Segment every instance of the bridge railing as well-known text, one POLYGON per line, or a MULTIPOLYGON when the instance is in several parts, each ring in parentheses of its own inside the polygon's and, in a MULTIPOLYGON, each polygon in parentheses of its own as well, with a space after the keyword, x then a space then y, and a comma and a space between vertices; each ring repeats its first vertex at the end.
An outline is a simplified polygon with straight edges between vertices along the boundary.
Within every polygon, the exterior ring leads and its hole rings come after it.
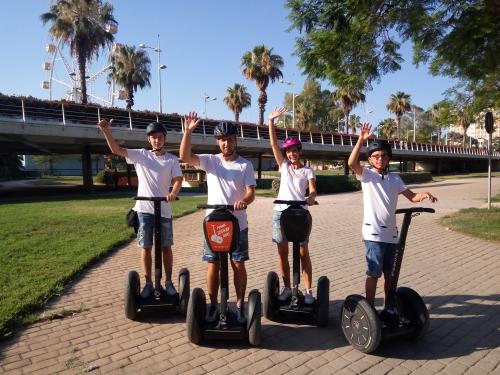
MULTIPOLYGON (((13 97, 0 97, 0 117, 6 117, 16 119, 25 122, 47 122, 59 124, 63 126, 80 125, 95 126, 101 118, 114 119, 112 127, 128 128, 132 131, 145 129, 151 121, 160 121, 165 124, 169 132, 183 133, 183 118, 178 114, 169 115, 152 112, 127 111, 123 109, 109 108, 71 103, 34 100, 27 101, 13 97)), ((299 138, 302 143, 329 146, 354 146, 358 139, 358 135, 316 131, 276 128, 277 140, 282 141, 288 137, 295 136, 299 138)), ((412 152, 435 153, 446 153, 468 155, 488 155, 488 148, 468 147, 449 145, 443 145, 405 141, 391 140, 392 149, 412 152)), ((269 141, 268 127, 247 123, 237 123, 239 137, 243 139, 251 139, 269 141)), ((205 136, 211 136, 218 121, 214 120, 204 119, 200 125, 195 129, 194 134, 205 136)), ((495 157, 500 156, 500 152, 492 152, 495 157)))

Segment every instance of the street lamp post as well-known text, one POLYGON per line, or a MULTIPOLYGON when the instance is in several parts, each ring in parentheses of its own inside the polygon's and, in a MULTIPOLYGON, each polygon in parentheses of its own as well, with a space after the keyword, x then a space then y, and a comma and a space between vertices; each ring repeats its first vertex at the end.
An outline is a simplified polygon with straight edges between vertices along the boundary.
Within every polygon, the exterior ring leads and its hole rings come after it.
POLYGON ((205 108, 204 106, 205 112, 205 119, 207 119, 208 118, 207 113, 207 102, 213 101, 217 100, 217 97, 212 97, 206 94, 205 93, 204 100, 205 108))
MULTIPOLYGON (((296 127, 295 126, 295 97, 300 95, 298 93, 297 96, 294 92, 294 89, 292 89, 292 128, 296 127)), ((288 81, 286 81, 282 79, 280 79, 279 82, 286 85, 293 86, 295 85, 294 82, 288 81)))
POLYGON ((161 77, 161 70, 166 68, 167 66, 163 64, 161 64, 160 59, 160 55, 161 51, 160 46, 160 34, 158 34, 157 38, 157 47, 151 47, 143 43, 139 44, 139 47, 145 49, 151 49, 158 53, 158 70, 159 92, 159 112, 162 113, 162 98, 161 77))

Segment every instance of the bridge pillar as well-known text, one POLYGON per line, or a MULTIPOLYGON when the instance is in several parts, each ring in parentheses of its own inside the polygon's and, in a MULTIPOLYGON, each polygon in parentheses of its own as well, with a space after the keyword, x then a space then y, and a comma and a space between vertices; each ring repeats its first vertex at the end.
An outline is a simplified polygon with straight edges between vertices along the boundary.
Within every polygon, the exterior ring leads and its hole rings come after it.
POLYGON ((83 181, 84 187, 86 192, 89 193, 93 192, 94 188, 93 187, 92 168, 91 157, 90 146, 86 145, 83 152, 82 157, 82 171, 83 181))
POLYGON ((442 174, 442 160, 440 159, 437 160, 437 165, 436 170, 437 174, 442 174))
POLYGON ((260 152, 258 155, 258 180, 261 180, 262 164, 262 155, 260 152))
POLYGON ((344 158, 343 168, 344 166, 344 175, 349 175, 349 173, 348 158, 346 155, 344 158))
POLYGON ((127 184, 129 187, 132 186, 131 177, 132 174, 131 169, 131 164, 126 163, 128 164, 126 164, 127 172, 127 184))

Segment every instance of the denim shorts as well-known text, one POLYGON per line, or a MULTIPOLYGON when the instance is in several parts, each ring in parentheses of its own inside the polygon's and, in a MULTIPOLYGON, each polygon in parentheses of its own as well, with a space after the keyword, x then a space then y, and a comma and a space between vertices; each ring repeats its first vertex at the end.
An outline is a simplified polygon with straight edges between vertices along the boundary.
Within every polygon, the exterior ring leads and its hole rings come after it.
MULTIPOLYGON (((244 261, 249 260, 248 245, 248 228, 240 231, 238 248, 234 250, 231 254, 231 259, 234 261, 244 261)), ((204 237, 203 250, 203 258, 202 256, 203 261, 213 262, 219 260, 219 255, 211 251, 204 237)))
POLYGON ((397 244, 391 243, 379 242, 364 240, 366 252, 367 269, 366 274, 369 276, 378 278, 381 277, 382 273, 390 273, 394 263, 397 246, 397 244))
MULTIPOLYGON (((154 232, 154 215, 149 213, 138 212, 139 227, 137 237, 138 246, 142 248, 152 248, 153 244, 154 232)), ((161 217, 161 246, 164 247, 173 245, 173 230, 172 219, 170 218, 161 217)))
MULTIPOLYGON (((280 220, 282 212, 282 211, 273 210, 272 229, 272 241, 275 243, 285 243, 289 242, 286 237, 284 232, 281 227, 281 223, 280 220)), ((304 245, 308 244, 309 239, 309 235, 304 241, 299 244, 304 245)))

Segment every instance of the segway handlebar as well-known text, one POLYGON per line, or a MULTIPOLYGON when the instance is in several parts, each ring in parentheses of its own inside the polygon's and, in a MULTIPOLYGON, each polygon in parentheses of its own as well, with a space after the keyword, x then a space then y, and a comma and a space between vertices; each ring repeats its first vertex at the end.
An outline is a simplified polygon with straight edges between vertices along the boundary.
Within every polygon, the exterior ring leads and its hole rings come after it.
MULTIPOLYGON (((166 201, 166 197, 150 197, 139 196, 135 197, 135 200, 139 200, 154 201, 166 201)), ((179 198, 177 196, 175 200, 179 200, 179 198)))
POLYGON ((398 209, 394 212, 397 214, 404 213, 404 214, 409 213, 418 213, 422 212, 435 213, 435 211, 433 208, 421 207, 413 207, 409 208, 406 208, 398 209))
POLYGON ((234 205, 220 204, 199 204, 198 203, 197 208, 202 209, 221 209, 234 210, 234 205))
MULTIPOLYGON (((280 204, 293 205, 297 206, 298 205, 307 205, 307 202, 304 200, 297 200, 299 201, 293 200, 274 200, 273 203, 276 204, 280 204)), ((314 203, 314 205, 318 205, 319 204, 316 200, 314 203)))

